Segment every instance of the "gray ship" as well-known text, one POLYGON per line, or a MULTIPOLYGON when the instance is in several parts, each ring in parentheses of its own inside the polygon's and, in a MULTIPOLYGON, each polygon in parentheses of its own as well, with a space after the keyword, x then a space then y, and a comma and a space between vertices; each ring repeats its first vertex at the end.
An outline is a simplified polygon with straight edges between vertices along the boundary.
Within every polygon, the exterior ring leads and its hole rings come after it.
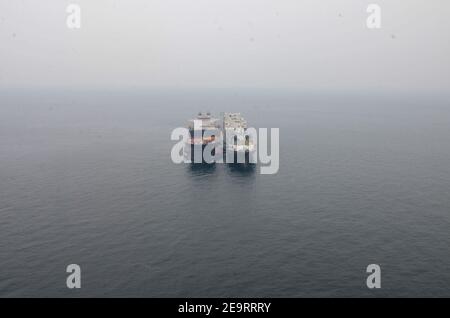
MULTIPOLYGON (((192 163, 213 163, 223 158, 217 158, 216 156, 216 148, 223 149, 220 147, 222 138, 221 121, 213 116, 208 112, 206 113, 199 112, 196 118, 188 120, 189 138, 184 148, 184 155, 186 159, 192 163), (209 158, 205 157, 203 154, 206 147, 209 148, 207 150, 211 149, 209 158)), ((221 150, 217 155, 221 155, 221 150)))

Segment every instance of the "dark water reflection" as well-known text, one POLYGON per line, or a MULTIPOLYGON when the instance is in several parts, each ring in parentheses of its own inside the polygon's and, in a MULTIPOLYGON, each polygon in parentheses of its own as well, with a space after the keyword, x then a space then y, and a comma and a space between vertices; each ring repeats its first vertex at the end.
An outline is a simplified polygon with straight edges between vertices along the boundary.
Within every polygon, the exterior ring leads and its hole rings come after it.
POLYGON ((231 164, 226 164, 227 171, 230 175, 243 176, 247 176, 249 177, 254 176, 255 172, 258 170, 256 164, 242 164, 235 163, 231 164))
POLYGON ((191 164, 186 164, 188 167, 188 171, 194 176, 198 176, 212 174, 216 171, 216 165, 215 163, 211 164, 205 163, 199 163, 195 164, 193 163, 189 163, 191 164))

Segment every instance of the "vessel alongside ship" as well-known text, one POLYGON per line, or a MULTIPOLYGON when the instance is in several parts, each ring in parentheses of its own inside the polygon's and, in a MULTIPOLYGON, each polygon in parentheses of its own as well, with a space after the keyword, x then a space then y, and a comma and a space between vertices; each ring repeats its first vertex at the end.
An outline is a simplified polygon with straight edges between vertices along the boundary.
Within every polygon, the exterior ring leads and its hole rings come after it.
POLYGON ((224 150, 226 161, 234 163, 250 164, 255 163, 257 158, 256 147, 253 141, 250 137, 247 130, 247 122, 240 113, 223 113, 223 122, 224 150))
POLYGON ((247 122, 240 113, 223 113, 221 120, 217 119, 208 112, 206 113, 199 112, 195 118, 188 121, 189 138, 184 148, 184 152, 185 158, 192 163, 211 163, 220 162, 244 164, 249 164, 256 163, 256 155, 257 157, 256 147, 247 130, 247 122), (205 154, 210 154, 210 158, 205 158, 205 154))
POLYGON ((184 154, 186 159, 190 160, 191 163, 215 163, 216 151, 220 142, 222 132, 221 129, 220 120, 212 116, 209 112, 205 113, 199 112, 196 118, 188 120, 189 137, 187 143, 184 148, 184 154), (204 158, 203 154, 206 147, 211 150, 211 154, 212 158, 204 158))

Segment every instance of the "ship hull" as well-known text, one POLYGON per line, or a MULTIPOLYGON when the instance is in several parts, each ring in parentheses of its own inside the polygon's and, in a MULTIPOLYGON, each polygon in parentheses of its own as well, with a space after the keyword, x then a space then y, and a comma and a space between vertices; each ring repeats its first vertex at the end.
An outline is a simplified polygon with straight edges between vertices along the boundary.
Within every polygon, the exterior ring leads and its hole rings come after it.
POLYGON ((186 143, 184 149, 184 153, 185 161, 189 163, 196 164, 212 164, 216 163, 217 159, 216 153, 221 153, 215 150, 218 146, 217 142, 211 142, 207 144, 194 144, 186 143), (204 154, 205 149, 208 145, 208 147, 214 147, 211 151, 211 158, 207 158, 204 154), (198 159, 196 160, 195 156, 198 156, 198 159))
POLYGON ((233 149, 227 148, 224 154, 226 163, 237 164, 256 164, 257 160, 257 155, 256 151, 252 150, 240 150, 238 151, 233 149))

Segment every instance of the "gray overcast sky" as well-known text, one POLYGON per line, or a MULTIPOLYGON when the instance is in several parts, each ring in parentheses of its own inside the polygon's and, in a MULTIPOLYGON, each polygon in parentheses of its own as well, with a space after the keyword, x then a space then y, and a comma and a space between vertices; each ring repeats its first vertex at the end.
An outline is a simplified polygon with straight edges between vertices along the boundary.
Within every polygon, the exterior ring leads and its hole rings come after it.
POLYGON ((127 87, 226 88, 230 87, 314 90, 353 90, 446 92, 450 90, 450 0, 400 0, 378 1, 346 0, 147 0, 75 0, 71 1, 51 0, 0 0, 0 88, 40 86, 83 87, 127 87), (72 31, 66 27, 66 6, 70 3, 79 3, 82 10, 82 29, 72 31), (367 5, 373 2, 382 7, 382 28, 378 30, 366 29, 367 5))

